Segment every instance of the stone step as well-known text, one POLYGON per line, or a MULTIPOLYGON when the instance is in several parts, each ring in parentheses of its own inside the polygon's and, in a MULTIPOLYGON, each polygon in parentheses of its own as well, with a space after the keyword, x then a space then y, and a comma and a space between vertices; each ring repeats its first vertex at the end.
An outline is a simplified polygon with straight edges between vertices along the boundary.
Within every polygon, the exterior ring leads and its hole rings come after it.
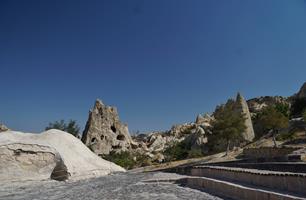
POLYGON ((185 186, 192 188, 199 189, 216 194, 220 196, 236 200, 281 200, 305 200, 306 198, 300 195, 292 194, 285 193, 268 189, 266 188, 258 187, 237 183, 205 177, 188 177, 180 180, 180 183, 185 186))
POLYGON ((203 177, 232 182, 237 182, 243 184, 251 185, 255 187, 263 187, 269 190, 273 190, 282 191, 285 193, 291 193, 306 196, 306 174, 300 173, 279 172, 263 170, 251 169, 236 168, 215 166, 197 166, 190 169, 188 175, 192 176, 203 177))

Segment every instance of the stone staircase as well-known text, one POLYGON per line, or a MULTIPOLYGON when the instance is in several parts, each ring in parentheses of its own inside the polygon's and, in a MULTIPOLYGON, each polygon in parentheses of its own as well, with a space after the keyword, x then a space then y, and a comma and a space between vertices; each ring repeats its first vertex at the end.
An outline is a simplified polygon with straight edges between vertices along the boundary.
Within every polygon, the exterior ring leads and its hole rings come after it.
POLYGON ((180 180, 179 183, 192 188, 202 189, 227 198, 240 200, 244 199, 257 200, 268 200, 272 199, 279 200, 306 199, 306 174, 302 173, 297 173, 279 172, 262 170, 215 166, 195 166, 191 167, 175 168, 176 173, 184 174, 189 176, 180 180))

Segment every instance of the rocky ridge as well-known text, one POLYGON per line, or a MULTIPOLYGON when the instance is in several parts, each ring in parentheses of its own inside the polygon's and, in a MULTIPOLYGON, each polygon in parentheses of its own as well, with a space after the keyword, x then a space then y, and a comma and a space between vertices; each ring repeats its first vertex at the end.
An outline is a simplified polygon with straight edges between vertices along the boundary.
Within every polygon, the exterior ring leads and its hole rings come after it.
MULTIPOLYGON (((92 110, 90 111, 86 127, 83 134, 82 141, 94 152, 99 155, 109 154, 111 152, 117 152, 128 151, 134 153, 144 154, 153 160, 163 161, 163 152, 168 148, 183 141, 193 149, 200 149, 205 151, 206 146, 209 142, 209 136, 212 135, 212 125, 214 121, 214 114, 207 114, 203 115, 199 114, 196 118, 194 122, 180 124, 172 126, 170 130, 164 131, 151 132, 146 134, 141 134, 131 137, 129 133, 127 125, 122 123, 119 119, 117 108, 105 105, 99 100, 97 100, 92 110)), ((306 89, 306 82, 298 93, 292 97, 271 96, 267 96, 255 98, 246 101, 242 95, 238 93, 235 101, 234 99, 236 112, 242 113, 245 117, 246 130, 243 134, 243 139, 248 142, 252 141, 255 137, 255 133, 253 125, 252 117, 266 107, 278 104, 277 103, 291 105, 294 96, 303 97, 306 89)), ((255 122, 255 129, 257 126, 255 122)))
POLYGON ((259 112, 264 108, 268 106, 270 106, 275 105, 279 103, 282 104, 286 104, 290 105, 291 103, 290 98, 288 98, 280 96, 260 96, 262 97, 253 98, 249 100, 247 100, 247 105, 248 103, 249 110, 251 114, 252 115, 259 112))
MULTIPOLYGON (((119 119, 117 108, 104 105, 101 100, 97 100, 92 110, 90 111, 89 116, 84 133, 83 134, 82 141, 95 153, 99 155, 104 155, 113 152, 129 151, 130 152, 145 155, 154 161, 162 162, 165 159, 163 154, 166 149, 180 142, 184 141, 192 149, 200 149, 205 152, 208 149, 204 146, 209 142, 209 135, 213 134, 212 131, 212 124, 215 119, 213 115, 205 114, 203 115, 199 114, 196 118, 194 122, 180 124, 172 126, 170 130, 159 132, 153 132, 146 134, 142 134, 132 137, 130 135, 126 124, 122 124, 119 119)), ((238 93, 236 101, 236 111, 243 113, 246 117, 246 125, 247 129, 245 133, 243 134, 246 141, 251 141, 254 137, 254 132, 248 106, 244 98, 238 93)))

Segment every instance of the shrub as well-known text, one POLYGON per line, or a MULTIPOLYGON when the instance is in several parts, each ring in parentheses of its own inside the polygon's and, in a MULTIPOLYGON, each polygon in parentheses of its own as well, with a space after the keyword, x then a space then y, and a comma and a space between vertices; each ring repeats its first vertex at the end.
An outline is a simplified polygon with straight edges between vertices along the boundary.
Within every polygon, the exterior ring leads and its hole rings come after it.
POLYGON ((169 147, 164 151, 165 159, 166 161, 170 161, 181 160, 187 158, 188 154, 188 149, 184 141, 177 143, 169 147))
POLYGON ((201 148, 191 148, 190 144, 184 141, 183 141, 176 143, 169 147, 164 151, 165 159, 167 162, 172 161, 181 160, 189 158, 194 158, 204 156, 204 155, 201 148))
POLYGON ((290 132, 284 132, 286 133, 282 133, 276 136, 276 140, 279 141, 291 140, 294 139, 295 136, 294 133, 290 132))
POLYGON ((104 155, 101 157, 120 166, 126 169, 132 169, 135 164, 135 161, 134 161, 132 156, 129 152, 125 151, 125 152, 116 153, 112 151, 109 155, 104 155))
POLYGON ((204 155, 201 149, 197 148, 198 149, 191 149, 188 153, 188 158, 196 158, 204 156, 204 155))
POLYGON ((109 155, 102 155, 102 158, 109 161, 114 163, 126 169, 131 169, 139 167, 143 167, 146 166, 151 165, 151 163, 150 159, 146 156, 142 154, 137 153, 133 153, 126 151, 115 153, 117 152, 112 151, 109 155))

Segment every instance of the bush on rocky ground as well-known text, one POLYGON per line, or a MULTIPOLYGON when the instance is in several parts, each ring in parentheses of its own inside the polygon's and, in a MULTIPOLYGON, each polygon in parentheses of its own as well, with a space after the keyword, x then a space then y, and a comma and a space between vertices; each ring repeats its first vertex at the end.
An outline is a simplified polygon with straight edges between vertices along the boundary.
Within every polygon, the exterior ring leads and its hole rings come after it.
POLYGON ((165 161, 168 162, 172 161, 181 160, 189 158, 193 158, 200 157, 204 156, 204 154, 200 148, 191 148, 191 146, 187 143, 184 141, 176 143, 175 144, 167 148, 164 152, 165 157, 165 161))
POLYGON ((276 140, 278 141, 282 141, 291 140, 295 139, 296 135, 295 137, 295 133, 291 132, 286 132, 282 133, 276 136, 276 140))
POLYGON ((134 168, 147 166, 152 164, 150 158, 149 158, 145 155, 138 153, 133 153, 126 151, 121 152, 117 153, 113 151, 108 155, 103 155, 102 158, 109 161, 114 163, 124 168, 129 170, 134 168))

